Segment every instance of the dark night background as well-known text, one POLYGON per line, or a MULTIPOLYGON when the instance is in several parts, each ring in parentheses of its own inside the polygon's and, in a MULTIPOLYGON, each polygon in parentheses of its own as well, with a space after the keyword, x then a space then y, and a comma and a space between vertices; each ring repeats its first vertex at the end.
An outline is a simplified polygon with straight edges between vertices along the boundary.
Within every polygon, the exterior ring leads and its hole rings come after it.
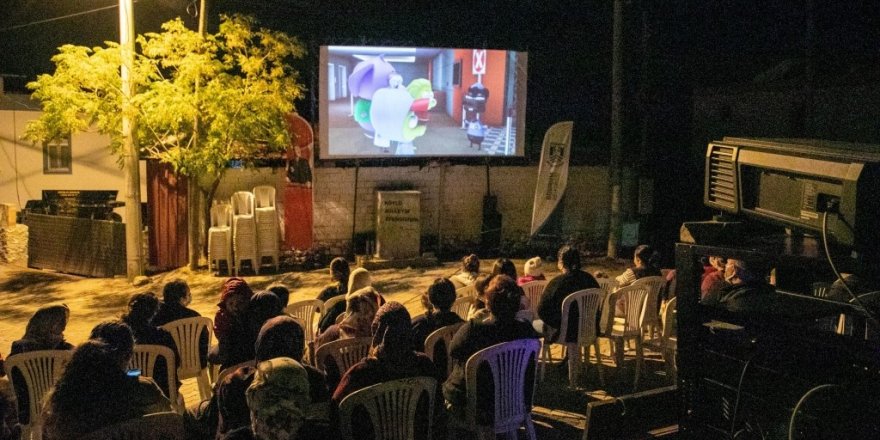
MULTIPOLYGON (((751 84, 757 77, 781 65, 787 66, 778 82, 790 87, 806 80, 816 87, 843 81, 877 84, 880 43, 880 2, 873 0, 820 1, 744 0, 634 0, 625 2, 624 71, 626 76, 624 104, 624 164, 655 180, 655 216, 645 225, 657 242, 673 242, 682 220, 702 219, 709 213, 702 207, 703 155, 707 139, 695 139, 692 123, 694 89, 751 84)), ((359 44, 513 49, 529 52, 526 155, 529 162, 536 162, 544 132, 554 121, 575 120, 572 164, 607 165, 611 118, 612 0, 511 1, 461 0, 396 2, 353 0, 314 1, 302 0, 209 0, 209 31, 216 31, 219 13, 242 12, 256 16, 261 25, 298 36, 309 49, 309 56, 296 64, 311 96, 296 107, 313 122, 317 113, 317 51, 322 44, 359 44)), ((118 38, 118 12, 116 8, 39 24, 28 23, 117 4, 112 0, 7 0, 0 15, 0 74, 5 75, 6 91, 24 91, 24 83, 53 68, 49 58, 60 44, 95 45, 118 38)), ((180 15, 194 28, 197 20, 186 11, 198 8, 188 0, 140 0, 135 4, 136 32, 156 31, 162 22, 180 15)), ((868 137, 836 140, 880 143, 880 139, 868 137)), ((797 137, 810 133, 785 133, 797 137)))

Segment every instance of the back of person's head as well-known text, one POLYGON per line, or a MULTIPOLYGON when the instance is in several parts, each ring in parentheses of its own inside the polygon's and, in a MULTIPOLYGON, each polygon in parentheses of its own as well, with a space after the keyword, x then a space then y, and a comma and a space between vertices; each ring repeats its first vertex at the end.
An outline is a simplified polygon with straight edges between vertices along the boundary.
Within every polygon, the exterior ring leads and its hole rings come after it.
POLYGON ((438 278, 427 288, 427 296, 432 306, 442 311, 449 311, 456 298, 456 293, 455 288, 452 282, 445 278, 438 278))
POLYGON ((118 363, 124 369, 130 359, 133 352, 134 342, 133 332, 129 326, 124 322, 119 320, 101 322, 93 328, 89 337, 90 340, 98 340, 104 342, 118 363))
POLYGON ((524 275, 533 277, 537 277, 543 275, 543 260, 539 257, 535 257, 528 260, 524 263, 524 275))
POLYGON ((255 336, 258 333, 263 324, 270 319, 282 314, 283 310, 281 306, 281 302, 275 294, 269 291, 261 291, 253 296, 248 304, 247 319, 252 328, 255 336))
POLYGON ((173 304, 184 303, 184 300, 189 297, 190 290, 186 281, 181 279, 175 279, 165 284, 163 288, 163 303, 173 304))
POLYGON ((475 273, 479 271, 480 265, 480 261, 476 254, 470 254, 462 258, 462 269, 464 272, 475 273))
POLYGON ((275 294, 278 299, 279 299, 282 309, 286 308, 289 304, 290 292, 288 288, 280 284, 271 285, 267 290, 275 294))
POLYGON ((407 310, 401 303, 391 301, 385 304, 378 309, 371 325, 372 341, 370 355, 376 358, 396 358, 403 354, 411 352, 412 342, 412 335, 411 318, 407 310))
POLYGON ((258 363, 251 385, 246 389, 246 397, 250 413, 254 438, 264 440, 284 440, 297 438, 297 434, 305 418, 308 407, 311 402, 308 375, 303 366, 292 358, 280 357, 258 363))
POLYGON ((580 252, 574 247, 570 245, 563 245, 558 252, 558 260, 560 265, 566 270, 571 271, 575 271, 581 269, 581 263, 580 252))
POLYGON ((517 284, 515 280, 505 275, 499 275, 492 278, 486 290, 487 309, 500 321, 510 321, 515 319, 516 314, 519 310, 521 298, 523 291, 517 284))
POLYGON ((340 257, 335 257, 331 262, 329 267, 331 276, 333 280, 343 284, 347 287, 347 283, 350 275, 350 268, 348 262, 344 258, 340 257))
POLYGON ((476 292, 478 298, 485 298, 486 291, 491 281, 496 275, 480 275, 474 282, 473 286, 476 292))
POLYGON ((257 337, 255 345, 256 361, 260 362, 279 357, 288 357, 301 362, 304 352, 304 330, 297 321, 289 316, 282 315, 270 319, 263 324, 257 337))
POLYGON ((67 325, 69 314, 69 307, 63 305, 53 305, 40 307, 30 319, 26 327, 24 338, 34 340, 43 343, 61 342, 62 334, 67 325))
POLYGON ((150 321, 157 312, 159 303, 154 294, 150 292, 133 294, 129 300, 126 314, 123 315, 123 320, 131 326, 137 327, 150 325, 150 321))
POLYGON ((642 265, 646 267, 659 268, 660 264, 660 258, 659 254, 652 246, 648 245, 639 245, 634 252, 634 257, 641 261, 642 265))
POLYGON ((503 274, 515 279, 517 278, 517 274, 515 265, 510 259, 504 258, 499 258, 493 265, 492 275, 496 275, 503 274))
POLYGON ((366 268, 359 267, 350 272, 348 281, 347 292, 349 295, 356 291, 363 289, 372 285, 370 272, 366 268))

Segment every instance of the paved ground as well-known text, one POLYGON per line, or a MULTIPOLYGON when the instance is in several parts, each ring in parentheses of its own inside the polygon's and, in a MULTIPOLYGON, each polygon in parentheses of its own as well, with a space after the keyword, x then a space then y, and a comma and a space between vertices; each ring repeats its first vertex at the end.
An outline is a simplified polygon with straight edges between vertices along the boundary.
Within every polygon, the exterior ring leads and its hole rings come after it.
MULTIPOLYGON (((203 270, 194 272, 184 269, 152 276, 148 285, 133 288, 124 278, 94 279, 0 265, 0 353, 7 354, 12 341, 21 337, 28 319, 39 306, 56 303, 66 303, 71 309, 71 318, 65 333, 67 340, 75 344, 84 341, 93 326, 102 321, 119 317, 132 293, 150 290, 160 295, 164 283, 175 278, 187 279, 193 293, 192 307, 204 315, 213 317, 218 294, 225 277, 215 275, 203 270)), ((536 394, 534 415, 539 439, 573 439, 581 437, 587 403, 593 400, 632 393, 633 361, 628 357, 622 368, 616 368, 608 357, 608 348, 605 344, 606 387, 599 387, 595 368, 590 369, 577 390, 569 388, 566 367, 560 364, 548 367, 545 380, 539 386, 536 394)), ((432 269, 391 269, 372 272, 375 287, 389 300, 403 303, 413 315, 423 313, 418 297, 436 277, 449 276, 457 271, 457 263, 448 263, 432 269)), ((244 277, 256 291, 279 281, 292 290, 291 302, 314 297, 329 281, 328 272, 324 269, 307 272, 290 272, 244 277)), ((649 351, 646 363, 648 372, 639 390, 667 385, 668 381, 662 374, 663 367, 658 355, 649 351)), ((589 262, 587 271, 602 270, 611 277, 623 271, 623 264, 602 259, 589 262)), ((186 380, 182 390, 188 405, 198 401, 194 380, 186 380)), ((557 275, 554 266, 545 263, 547 276, 557 275)), ((488 273, 491 262, 484 262, 482 269, 488 273)), ((517 259, 516 264, 521 269, 523 261, 517 259)), ((557 349, 553 352, 559 358, 561 350, 557 349)))

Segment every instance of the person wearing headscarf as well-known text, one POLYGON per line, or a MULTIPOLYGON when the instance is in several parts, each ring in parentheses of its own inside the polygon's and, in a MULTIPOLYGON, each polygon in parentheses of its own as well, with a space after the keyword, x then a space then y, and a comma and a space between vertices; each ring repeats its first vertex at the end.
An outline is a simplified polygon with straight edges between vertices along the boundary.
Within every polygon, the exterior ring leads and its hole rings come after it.
MULTIPOLYGON (((178 350, 171 334, 166 330, 153 325, 151 321, 159 306, 159 301, 151 292, 134 294, 129 300, 127 311, 121 318, 131 329, 136 344, 147 344, 164 346, 172 350, 174 354, 174 365, 180 365, 180 358, 178 350)), ((168 367, 164 358, 160 356, 156 361, 152 377, 167 396, 171 396, 168 381, 168 367)), ((179 379, 175 386, 180 387, 179 379)))
POLYGON ((476 254, 470 254, 462 258, 461 263, 462 264, 460 272, 450 277, 450 281, 455 285, 456 289, 470 285, 474 283, 479 275, 480 261, 476 254))
MULTIPOLYGON (((382 298, 372 287, 367 287, 349 294, 346 303, 346 310, 339 323, 331 326, 324 332, 317 336, 314 342, 315 353, 321 345, 340 339, 363 337, 368 337, 372 336, 371 326, 382 298)), ((338 371, 335 362, 330 362, 322 367, 326 373, 328 388, 334 389, 344 371, 338 371)))
POLYGON ((542 269, 543 262, 540 257, 535 257, 525 261, 523 269, 523 276, 517 278, 517 284, 521 286, 529 282, 541 280, 545 280, 546 279, 542 269))
MULTIPOLYGON (((12 342, 10 355, 42 350, 72 350, 74 346, 63 339, 70 312, 68 307, 62 304, 41 307, 36 311, 27 324, 25 332, 21 339, 12 342)), ((30 419, 29 409, 29 394, 25 379, 21 372, 16 369, 9 374, 17 396, 19 420, 21 424, 28 424, 30 419)))
MULTIPOLYGON (((371 325, 372 339, 370 351, 367 357, 350 368, 343 376, 333 395, 332 400, 336 407, 348 395, 363 388, 388 381, 412 377, 433 377, 439 382, 442 378, 439 371, 424 353, 416 352, 412 348, 411 318, 405 307, 397 302, 388 302, 378 310, 371 325)), ((368 425, 368 418, 353 415, 354 432, 358 432, 362 438, 369 438, 373 431, 368 425)), ((415 433, 423 435, 427 433, 427 425, 420 427, 417 423, 415 433)), ((417 418, 417 422, 426 422, 426 418, 417 418)), ((420 404, 427 405, 426 401, 420 404)))
POLYGON ((290 358, 280 357, 258 363, 252 384, 247 389, 246 394, 250 417, 250 425, 229 433, 224 439, 236 439, 283 440, 303 438, 300 434, 304 427, 309 399, 309 386, 306 372, 301 364, 290 358))
POLYGON ((217 312, 214 321, 214 333, 219 343, 211 349, 208 358, 211 363, 220 365, 222 369, 253 358, 253 332, 248 323, 248 308, 253 292, 246 282, 240 278, 233 277, 228 279, 223 286, 217 312))
MULTIPOLYGON (((215 426, 218 438, 238 428, 250 425, 250 415, 245 397, 245 392, 252 382, 257 369, 251 366, 244 366, 223 378, 216 386, 212 403, 217 405, 218 420, 215 426)), ((301 363, 304 352, 304 332, 301 326, 291 317, 283 315, 268 320, 262 327, 255 343, 256 363, 280 357, 289 358, 301 363)), ((323 372, 309 365, 303 364, 308 376, 310 401, 314 404, 328 401, 330 397, 323 372)))
MULTIPOLYGON (((338 257, 332 260, 329 268, 333 284, 326 287, 319 293, 317 299, 325 302, 334 297, 347 294, 348 290, 348 284, 351 273, 348 263, 344 258, 338 257)), ((336 318, 345 311, 345 302, 339 302, 331 309, 325 310, 319 323, 319 332, 326 331, 327 328, 336 323, 336 318)), ((367 277, 370 273, 363 269, 367 277)))

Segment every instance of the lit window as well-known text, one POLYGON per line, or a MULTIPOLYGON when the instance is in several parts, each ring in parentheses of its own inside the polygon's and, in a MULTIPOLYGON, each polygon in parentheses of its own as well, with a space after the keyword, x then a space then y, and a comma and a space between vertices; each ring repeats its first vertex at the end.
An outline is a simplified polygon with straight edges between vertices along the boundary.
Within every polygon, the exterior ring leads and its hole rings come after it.
POLYGON ((70 137, 46 143, 43 146, 43 154, 44 174, 70 174, 72 171, 72 165, 71 146, 70 137))

